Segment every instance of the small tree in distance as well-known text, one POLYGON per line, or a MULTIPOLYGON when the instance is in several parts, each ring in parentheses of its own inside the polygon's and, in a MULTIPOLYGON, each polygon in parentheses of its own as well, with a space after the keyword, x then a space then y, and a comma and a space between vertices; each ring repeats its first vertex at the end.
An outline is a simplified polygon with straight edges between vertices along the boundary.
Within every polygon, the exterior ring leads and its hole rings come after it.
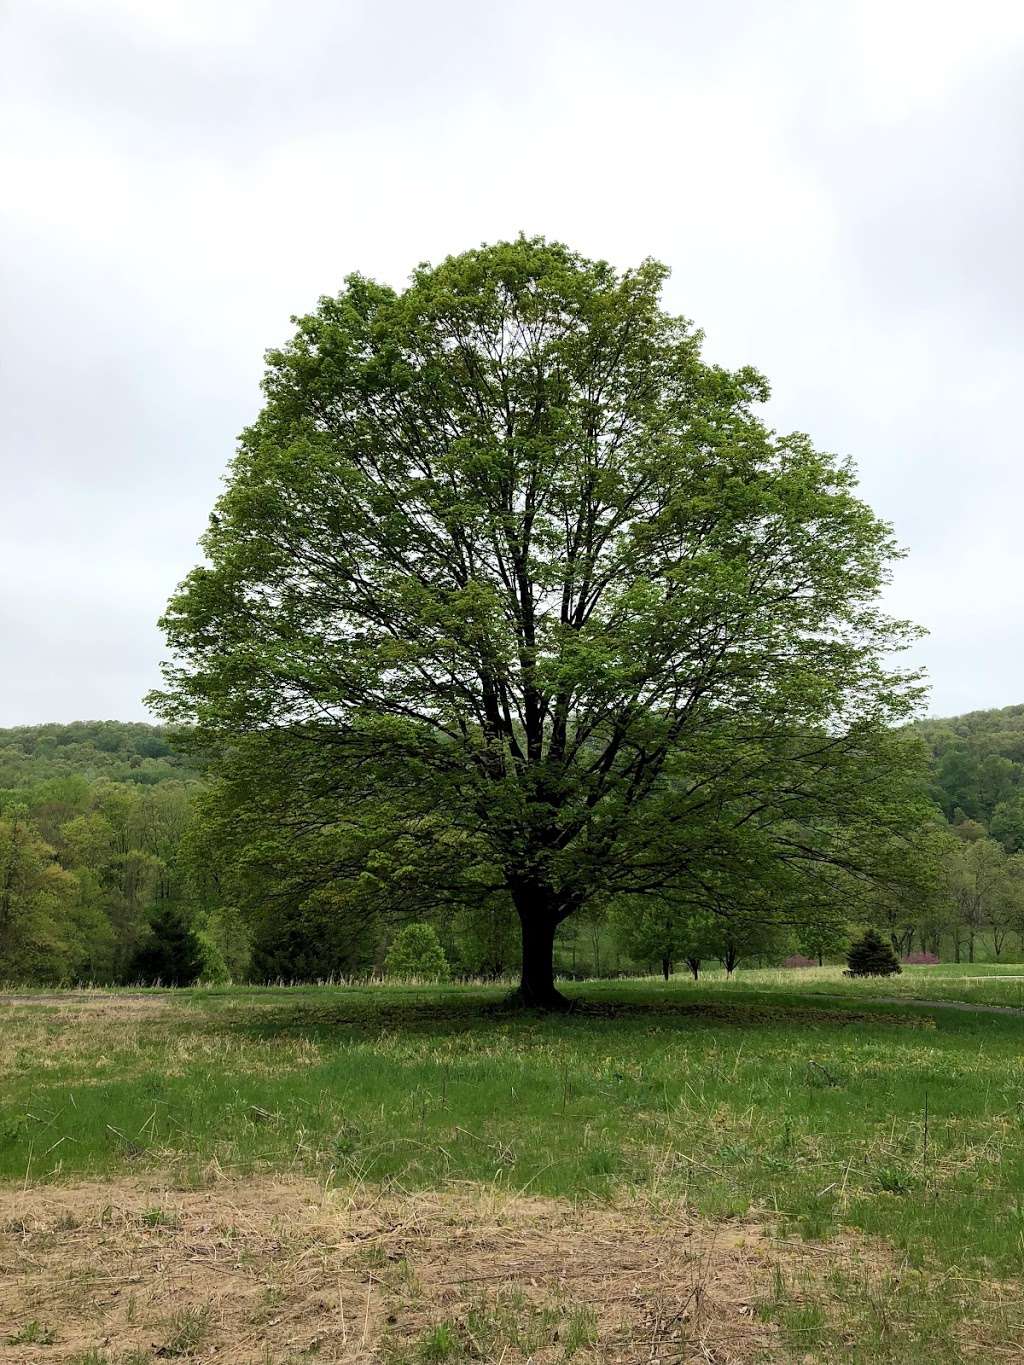
POLYGON ((849 975, 856 977, 865 976, 883 976, 901 973, 902 969, 890 944, 886 943, 874 929, 869 929, 860 940, 851 946, 847 958, 849 975))
POLYGON ((136 952, 132 961, 131 974, 144 984, 156 984, 175 987, 189 986, 199 980, 203 972, 204 958, 202 943, 177 909, 167 905, 152 918, 149 935, 136 952))
POLYGON ((442 946, 433 927, 428 924, 409 924, 399 931, 391 945, 386 958, 385 968, 389 976, 403 978, 415 978, 434 981, 448 980, 450 976, 449 965, 442 946))

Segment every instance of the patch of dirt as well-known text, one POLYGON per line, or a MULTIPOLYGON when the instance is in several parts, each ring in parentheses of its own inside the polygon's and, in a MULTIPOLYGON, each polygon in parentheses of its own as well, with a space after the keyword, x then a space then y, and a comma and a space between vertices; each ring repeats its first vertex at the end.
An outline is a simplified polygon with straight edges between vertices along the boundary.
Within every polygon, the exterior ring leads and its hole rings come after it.
MULTIPOLYGON (((465 1354, 479 1360, 554 1362, 745 1362, 785 1359, 774 1326, 757 1316, 774 1265, 805 1271, 823 1249, 777 1242, 756 1221, 698 1222, 681 1205, 588 1207, 485 1190, 391 1194, 326 1191, 312 1180, 218 1180, 203 1190, 181 1191, 142 1181, 0 1189, 0 1359, 11 1365, 66 1361, 93 1350, 112 1361, 133 1350, 147 1359, 182 1358, 223 1362, 403 1362, 423 1358, 424 1338, 442 1323, 465 1354)), ((829 1244, 828 1265, 843 1255, 840 1244, 829 1244)))

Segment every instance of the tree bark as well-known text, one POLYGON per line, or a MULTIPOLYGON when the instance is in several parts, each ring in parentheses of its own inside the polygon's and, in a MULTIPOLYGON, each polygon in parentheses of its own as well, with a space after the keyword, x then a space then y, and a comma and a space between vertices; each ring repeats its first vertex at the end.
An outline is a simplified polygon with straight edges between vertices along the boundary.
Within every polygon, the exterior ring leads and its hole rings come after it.
POLYGON ((668 982, 671 976, 672 966, 671 960, 667 957, 663 957, 661 961, 663 977, 666 982, 668 982))
POLYGON ((529 1008, 565 1010, 571 1006, 569 1000, 558 991, 555 985, 553 957, 555 933, 559 919, 543 907, 517 906, 522 930, 522 966, 520 986, 512 996, 513 1002, 529 1008))

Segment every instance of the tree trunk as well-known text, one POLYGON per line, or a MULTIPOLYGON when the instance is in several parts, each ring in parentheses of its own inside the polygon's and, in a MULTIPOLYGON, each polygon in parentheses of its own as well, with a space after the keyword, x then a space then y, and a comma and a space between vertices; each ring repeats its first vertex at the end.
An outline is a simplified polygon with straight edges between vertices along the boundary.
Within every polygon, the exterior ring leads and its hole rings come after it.
POLYGON ((663 957, 661 961, 663 977, 666 982, 670 980, 672 966, 671 961, 668 957, 663 957))
POLYGON ((694 957, 688 957, 687 963, 695 981, 699 980, 699 975, 701 964, 701 959, 694 957))
POLYGON ((553 957, 555 932, 558 922, 554 915, 540 908, 524 908, 519 910, 522 935, 522 968, 519 988, 513 995, 513 1002, 529 1008, 564 1010, 570 1007, 570 1002, 555 988, 553 957))

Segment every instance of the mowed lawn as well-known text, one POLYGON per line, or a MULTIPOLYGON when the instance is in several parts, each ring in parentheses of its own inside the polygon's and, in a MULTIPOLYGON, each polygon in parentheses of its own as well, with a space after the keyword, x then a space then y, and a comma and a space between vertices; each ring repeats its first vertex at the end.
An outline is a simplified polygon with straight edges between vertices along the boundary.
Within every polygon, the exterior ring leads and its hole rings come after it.
MULTIPOLYGON (((938 1000, 1015 1006, 1023 968, 964 967, 908 971, 896 981, 851 983, 833 968, 711 976, 701 981, 585 983, 569 987, 581 1009, 565 1017, 506 1013, 499 989, 409 987, 241 989, 8 997, 0 1008, 0 1169, 10 1209, 39 1188, 161 1179, 169 1190, 196 1191, 224 1182, 307 1179, 362 1206, 382 1198, 449 1198, 453 1209, 472 1196, 556 1202, 653 1227, 683 1215, 720 1247, 741 1228, 760 1240, 752 1288, 736 1311, 772 1325, 775 1336, 730 1355, 728 1331, 706 1358, 681 1328, 691 1309, 673 1327, 674 1356, 637 1340, 605 1349, 587 1304, 549 1309, 577 1323, 569 1352, 565 1325, 534 1341, 471 1330, 467 1314, 445 1317, 443 1301, 413 1335, 363 1332, 365 1358, 404 1361, 483 1359, 596 1359, 957 1360, 1024 1359, 1024 1014, 943 1009, 938 1000)), ((26 1361, 72 1359, 32 1337, 52 1329, 22 1312, 6 1336, 26 1361)), ((120 1356, 117 1338, 75 1358, 90 1362, 151 1359, 146 1353, 120 1356)), ((345 1359, 335 1342, 322 1358, 345 1359)), ((541 1308, 519 1305, 532 1323, 541 1308)))

